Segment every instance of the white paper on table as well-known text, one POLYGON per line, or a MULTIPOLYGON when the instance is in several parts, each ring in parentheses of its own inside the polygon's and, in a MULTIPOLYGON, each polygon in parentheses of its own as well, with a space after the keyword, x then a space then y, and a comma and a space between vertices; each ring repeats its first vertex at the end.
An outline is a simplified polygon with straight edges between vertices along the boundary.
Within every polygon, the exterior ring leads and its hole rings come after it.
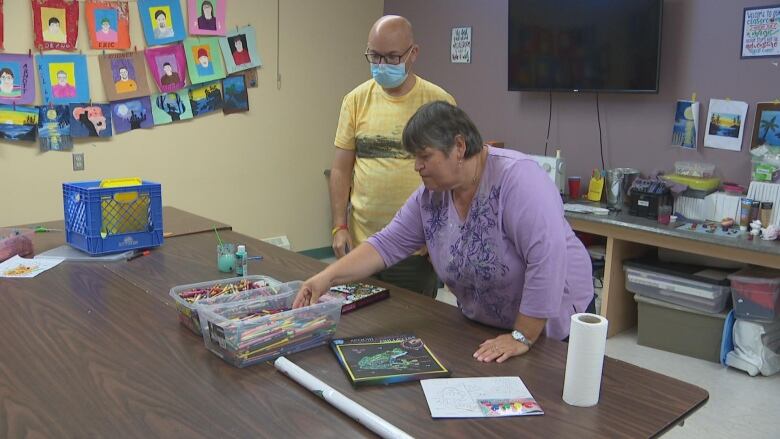
POLYGON ((735 151, 740 151, 741 149, 748 108, 747 102, 716 99, 710 99, 708 114, 705 126, 705 131, 704 146, 714 148, 735 151))
POLYGON ((31 278, 58 265, 65 260, 62 258, 26 259, 16 255, 0 264, 0 277, 11 278, 31 278), (18 274, 13 274, 15 270, 18 270, 18 274))
POLYGON ((433 418, 462 418, 537 415, 544 414, 520 378, 512 377, 447 378, 421 380, 421 384, 433 418), (525 401, 524 408, 520 410, 503 410, 499 413, 484 409, 480 403, 489 400, 518 400, 525 401))

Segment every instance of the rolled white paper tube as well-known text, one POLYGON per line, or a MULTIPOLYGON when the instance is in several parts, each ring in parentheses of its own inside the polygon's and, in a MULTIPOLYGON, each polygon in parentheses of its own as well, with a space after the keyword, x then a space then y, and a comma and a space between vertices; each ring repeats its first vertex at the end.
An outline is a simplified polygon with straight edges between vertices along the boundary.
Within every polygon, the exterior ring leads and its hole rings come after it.
POLYGON ((282 356, 275 360, 274 364, 277 369, 310 391, 383 438, 392 439, 413 439, 412 437, 359 404, 353 401, 282 356))

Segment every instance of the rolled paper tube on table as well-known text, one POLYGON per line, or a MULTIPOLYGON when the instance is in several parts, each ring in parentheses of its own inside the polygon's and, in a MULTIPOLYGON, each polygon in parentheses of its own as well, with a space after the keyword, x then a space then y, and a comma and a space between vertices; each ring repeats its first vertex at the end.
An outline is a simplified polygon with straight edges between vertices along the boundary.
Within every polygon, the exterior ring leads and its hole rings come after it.
POLYGON ((353 401, 315 377, 282 356, 276 359, 274 363, 276 368, 310 391, 383 438, 395 438, 406 439, 412 437, 362 406, 353 401))
POLYGON ((563 400, 568 404, 581 407, 588 407, 598 404, 608 323, 607 319, 598 315, 586 313, 578 313, 571 316, 571 327, 569 339, 563 391, 563 400))

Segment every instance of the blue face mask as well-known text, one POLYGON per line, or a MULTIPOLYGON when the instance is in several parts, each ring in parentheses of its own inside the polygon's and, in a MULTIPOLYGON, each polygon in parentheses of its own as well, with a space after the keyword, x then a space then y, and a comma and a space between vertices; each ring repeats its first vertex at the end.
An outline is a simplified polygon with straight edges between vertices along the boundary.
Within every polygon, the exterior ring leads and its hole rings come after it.
POLYGON ((371 71, 373 79, 382 87, 388 89, 392 89, 401 85, 407 77, 405 66, 405 63, 401 63, 396 65, 388 64, 371 64, 371 71))

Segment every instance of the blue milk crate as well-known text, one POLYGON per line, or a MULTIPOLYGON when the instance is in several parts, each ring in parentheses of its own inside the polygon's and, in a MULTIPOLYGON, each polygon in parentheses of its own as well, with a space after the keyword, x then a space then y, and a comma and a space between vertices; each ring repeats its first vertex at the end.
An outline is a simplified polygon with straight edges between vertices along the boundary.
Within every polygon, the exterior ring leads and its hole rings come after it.
POLYGON ((80 182, 63 183, 63 196, 66 242, 72 246, 93 255, 121 252, 134 249, 157 247, 163 244, 163 224, 161 194, 161 184, 143 180, 140 185, 120 187, 100 188, 101 180, 80 182))

